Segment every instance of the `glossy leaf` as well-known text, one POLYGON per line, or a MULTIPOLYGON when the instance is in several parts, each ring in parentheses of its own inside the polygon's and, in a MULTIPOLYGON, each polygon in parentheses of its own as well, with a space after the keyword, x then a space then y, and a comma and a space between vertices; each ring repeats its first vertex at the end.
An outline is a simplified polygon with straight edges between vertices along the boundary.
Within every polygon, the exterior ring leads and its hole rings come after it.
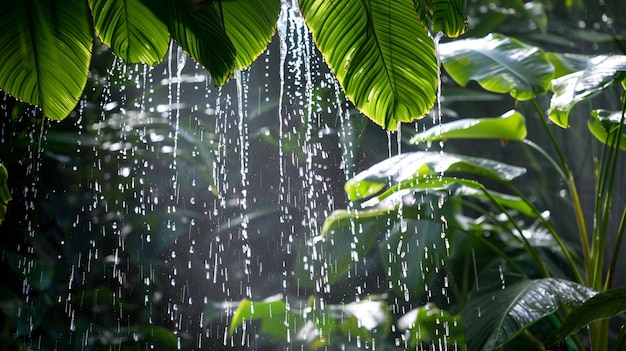
MULTIPOLYGON (((447 153, 442 154, 438 152, 412 152, 398 155, 385 160, 356 175, 345 184, 345 191, 351 201, 367 198, 399 183, 419 179, 425 176, 437 175, 450 172, 465 172, 484 176, 499 181, 509 182, 525 173, 525 169, 487 159, 458 155, 447 153)), ((431 179, 434 183, 437 179, 431 179)))
POLYGON ((587 56, 574 54, 562 53, 557 53, 549 52, 545 54, 550 63, 555 67, 554 78, 558 78, 578 71, 586 70, 590 65, 590 60, 587 56))
POLYGON ((408 341, 411 349, 417 348, 423 343, 444 342, 448 345, 457 345, 461 347, 465 344, 465 336, 460 315, 453 315, 431 303, 426 305, 412 310, 407 313, 398 320, 398 324, 399 330, 408 330, 408 341))
POLYGON ((299 4, 301 11, 319 49, 349 98, 359 110, 379 125, 391 130, 395 130, 399 122, 410 122, 425 116, 434 104, 437 89, 438 71, 434 43, 427 30, 419 21, 414 11, 412 0, 385 1, 381 0, 362 1, 358 0, 332 1, 322 0, 300 0, 299 4))
POLYGON ((466 0, 427 0, 419 1, 413 0, 418 16, 421 18, 423 23, 430 23, 430 28, 433 33, 444 32, 442 33, 451 38, 455 38, 461 35, 466 31, 468 26, 465 12, 466 0))
POLYGON ((0 14, 0 70, 0 88, 17 98, 38 106, 46 116, 59 120, 64 119, 75 107, 85 87, 91 57, 92 39, 92 31, 89 19, 89 9, 87 3, 81 0, 69 0, 61 2, 26 0, 9 0, 2 7, 0 14))
POLYGON ((232 317, 228 331, 231 336, 239 327, 245 323, 254 320, 261 320, 261 331, 274 337, 279 340, 286 340, 289 334, 295 334, 296 330, 294 324, 294 319, 298 317, 288 309, 285 303, 282 299, 273 299, 266 301, 253 302, 248 299, 242 299, 232 317))
MULTIPOLYGON (((222 2, 213 2, 194 8, 191 1, 165 0, 166 2, 168 28, 172 37, 185 52, 209 71, 215 85, 220 86, 232 77, 235 67, 236 49, 227 34, 223 25, 221 15, 216 7, 222 2)), ((157 14, 161 9, 150 8, 157 14)), ((160 6, 159 2, 152 6, 160 6)))
POLYGON ((525 122, 523 115, 515 110, 512 110, 499 117, 491 118, 463 119, 437 125, 423 132, 417 134, 411 139, 411 143, 417 143, 427 141, 434 141, 450 139, 491 139, 514 140, 521 140, 525 138, 527 133, 525 122))
POLYGON ((568 336, 576 332, 593 321, 609 318, 622 312, 626 311, 626 287, 615 289, 599 293, 583 303, 572 311, 563 322, 560 328, 550 334, 546 342, 547 345, 552 345, 560 342, 568 336))
POLYGON ((256 58, 264 51, 271 40, 276 29, 277 22, 281 9, 281 4, 280 0, 248 0, 244 1, 219 1, 218 7, 223 16, 225 29, 236 50, 236 69, 242 69, 251 65, 256 58))
POLYGON ((595 291, 571 281, 551 278, 532 280, 524 279, 511 283, 504 280, 499 283, 497 288, 488 290, 481 287, 480 291, 473 296, 461 313, 469 348, 473 350, 492 350, 496 349, 523 332, 529 327, 540 319, 557 311, 561 305, 576 307, 595 295, 595 291))
POLYGON ((8 172, 6 168, 3 164, 0 164, 0 224, 2 223, 8 207, 8 203, 12 200, 12 196, 11 196, 8 184, 8 172))
POLYGON ((590 66, 585 70, 572 73, 554 80, 552 82, 554 94, 551 100, 549 112, 549 118, 556 124, 564 128, 569 127, 569 114, 574 105, 581 101, 589 98, 611 86, 620 82, 626 78, 626 55, 616 55, 614 56, 598 56, 591 59, 590 66))
POLYGON ((96 31, 101 41, 106 45, 110 47, 113 52, 127 63, 142 63, 153 65, 162 61, 169 46, 170 39, 167 27, 160 19, 139 0, 90 0, 89 4, 91 8, 96 31))
MULTIPOLYGON (((622 124, 622 111, 617 111, 595 110, 591 112, 593 120, 588 122, 588 127, 592 134, 601 142, 606 144, 607 142, 614 147, 615 143, 615 138, 618 132, 620 124, 622 124), (609 135, 611 139, 609 141, 609 135)), ((626 151, 626 127, 622 126, 622 135, 620 139, 619 146, 620 149, 626 151)))
POLYGON ((442 63, 449 75, 461 86, 466 86, 470 80, 476 81, 486 90, 498 93, 508 93, 517 100, 528 100, 538 95, 543 95, 548 91, 554 71, 553 67, 548 61, 543 50, 525 44, 515 39, 498 34, 491 34, 482 38, 459 40, 453 42, 441 44, 439 50, 442 63))

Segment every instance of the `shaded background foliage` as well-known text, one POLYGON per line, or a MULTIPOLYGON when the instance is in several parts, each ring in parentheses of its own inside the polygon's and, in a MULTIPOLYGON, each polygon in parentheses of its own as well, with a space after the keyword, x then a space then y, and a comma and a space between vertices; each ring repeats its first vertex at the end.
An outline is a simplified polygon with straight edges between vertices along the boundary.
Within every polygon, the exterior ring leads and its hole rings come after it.
MULTIPOLYGON (((256 299, 268 297, 279 291, 305 297, 312 294, 325 297, 330 304, 354 300, 356 287, 369 286, 371 295, 386 292, 384 267, 364 267, 369 276, 355 276, 337 282, 330 293, 318 293, 314 288, 300 287, 282 275, 298 257, 294 252, 305 245, 309 228, 303 221, 311 204, 307 187, 296 175, 307 167, 299 148, 304 143, 296 133, 310 126, 310 145, 320 145, 327 155, 317 154, 310 169, 333 195, 329 204, 325 193, 314 195, 321 226, 325 208, 343 208, 346 204, 342 189, 348 168, 354 174, 398 151, 395 139, 345 105, 332 106, 333 113, 316 115, 315 121, 290 120, 288 131, 296 131, 279 144, 278 94, 279 60, 274 56, 263 56, 249 72, 251 85, 268 86, 270 101, 248 116, 249 146, 248 199, 257 199, 249 205, 249 241, 242 240, 241 227, 227 222, 242 218, 239 163, 236 114, 221 113, 218 104, 180 116, 178 125, 156 113, 150 113, 150 123, 127 108, 101 103, 104 89, 111 94, 107 102, 132 101, 155 107, 167 103, 167 82, 146 101, 123 77, 133 68, 124 68, 104 49, 97 49, 84 98, 74 114, 62 122, 46 121, 40 113, 3 93, 0 133, 2 162, 11 170, 9 181, 14 200, 1 227, 2 271, 6 273, 0 290, 3 349, 25 348, 96 349, 111 346, 135 349, 157 344, 162 349, 191 349, 243 348, 240 334, 231 339, 224 335, 228 320, 221 312, 224 301, 237 301, 247 294, 240 288, 252 285, 256 299), (342 150, 338 147, 343 121, 336 116, 336 109, 350 110, 355 135, 353 164, 339 168, 342 150), (293 181, 288 221, 280 214, 276 193, 281 187, 279 159, 285 154, 292 157, 283 170, 293 181), (214 178, 227 178, 224 199, 209 191, 214 178), (205 263, 207 247, 217 253, 209 258, 223 260, 218 267, 229 271, 216 273, 205 263), (241 245, 251 245, 253 274, 243 274, 246 257, 241 245), (175 169, 171 134, 178 132, 190 136, 178 138, 175 169), (221 155, 219 172, 211 168, 215 152, 221 155), (226 150, 218 151, 219 138, 231 139, 226 150), (292 247, 278 233, 294 233, 292 247), (143 177, 144 185, 131 183, 143 177)), ((521 1, 473 1, 469 2, 470 28, 466 36, 480 36, 494 30, 552 50, 583 53, 624 52, 624 5, 617 1, 600 6, 594 1, 545 1, 547 32, 541 33, 542 17, 520 11, 521 1)), ((445 76, 442 105, 445 118, 488 116, 516 104, 510 97, 454 95, 459 91, 445 76)), ((538 160, 522 187, 530 188, 545 208, 560 208, 553 195, 564 189, 560 181, 544 172, 547 167, 538 160)), ((498 141, 481 143, 446 143, 445 151, 461 150, 509 162, 530 156, 515 145, 506 145, 506 157, 498 141)), ((591 155, 582 118, 572 118, 572 128, 557 135, 570 160, 588 160, 591 155)), ((574 169, 581 185, 593 186, 591 170, 582 164, 574 169)), ((194 85, 203 86, 203 82, 184 85, 180 100, 194 99, 194 85)), ((258 349, 276 347, 269 338, 261 337, 249 345, 258 349)), ((235 81, 222 88, 221 96, 236 96, 235 81)), ((573 227, 572 220, 555 214, 560 228, 573 227)), ((319 80, 328 71, 316 53, 319 80)), ((185 74, 198 75, 192 63, 186 63, 185 74)), ((619 97, 600 104, 619 106, 619 97)), ((274 53, 279 51, 276 37, 269 50, 274 53)), ((445 306, 446 296, 435 296, 435 301, 445 306)), ((251 88, 249 103, 260 100, 251 88)), ((390 304, 398 302, 397 291, 388 298, 390 304)), ((289 94, 285 106, 299 101, 289 94)), ((434 123, 426 120, 418 125, 419 130, 434 123)), ((423 298, 410 302, 416 306, 428 300, 423 298)), ((167 61, 153 71, 167 70, 167 61)), ((221 100, 222 108, 237 102, 221 100)), ((529 117, 530 134, 536 122, 529 117)), ((403 151, 414 147, 402 144, 403 151)), ((624 179, 622 165, 618 177, 624 179)))

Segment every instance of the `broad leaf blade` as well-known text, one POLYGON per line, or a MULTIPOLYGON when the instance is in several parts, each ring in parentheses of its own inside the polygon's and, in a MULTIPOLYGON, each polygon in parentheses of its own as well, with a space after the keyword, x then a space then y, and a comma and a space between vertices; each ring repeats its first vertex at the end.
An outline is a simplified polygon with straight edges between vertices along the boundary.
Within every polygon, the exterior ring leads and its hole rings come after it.
POLYGON ((549 52, 545 54, 550 63, 555 67, 554 78, 558 78, 575 72, 585 70, 589 68, 590 64, 590 59, 586 56, 574 54, 562 53, 555 53, 549 52))
POLYGON ((527 132, 523 115, 515 110, 512 110, 499 117, 493 118, 467 119, 463 119, 443 124, 437 125, 423 132, 417 134, 411 139, 411 143, 417 143, 427 141, 434 141, 450 139, 491 139, 514 140, 523 140, 526 136, 527 132))
POLYGON ((91 8, 95 27, 100 39, 105 45, 109 46, 114 53, 128 63, 142 63, 153 65, 162 61, 167 51, 170 42, 169 33, 165 24, 139 0, 90 0, 89 4, 91 8))
POLYGON ((421 1, 413 0, 416 11, 423 23, 429 23, 431 31, 434 33, 442 32, 447 36, 451 38, 455 38, 463 34, 467 29, 468 25, 465 12, 466 4, 466 0, 423 0, 421 1))
POLYGON ((58 120, 64 119, 75 107, 86 84, 89 65, 91 58, 92 38, 88 4, 80 0, 69 0, 61 3, 45 1, 25 0, 10 0, 8 4, 3 5, 0 14, 0 70, 0 88, 17 98, 40 107, 46 116, 58 120))
POLYGON ((251 320, 261 320, 261 331, 279 340, 286 340, 289 334, 295 334, 296 330, 290 330, 289 326, 293 319, 298 317, 288 309, 284 301, 279 299, 272 299, 265 301, 254 302, 247 299, 242 299, 232 317, 228 332, 231 336, 238 327, 251 320))
POLYGON ((525 173, 525 169, 487 159, 458 155, 447 153, 442 154, 438 152, 413 152, 398 155, 387 159, 358 174, 345 184, 345 191, 351 201, 367 198, 380 192, 385 189, 403 182, 418 180, 424 177, 450 172, 463 172, 475 174, 503 182, 511 181, 525 173))
POLYGON ((590 66, 585 70, 572 73, 554 80, 552 83, 554 92, 549 111, 549 118, 556 124, 564 128, 569 127, 569 114, 571 110, 577 103, 593 96, 611 86, 620 82, 626 78, 626 55, 617 55, 613 56, 598 56, 591 59, 590 66))
POLYGON ((576 307, 596 294, 594 290, 570 281, 551 278, 534 280, 523 279, 512 284, 503 281, 504 288, 482 292, 472 297, 461 313, 463 323, 466 328, 466 334, 468 345, 472 350, 494 350, 521 333, 540 319, 557 311, 561 305, 576 307))
POLYGON ((498 34, 491 34, 483 38, 459 40, 453 42, 441 44, 439 48, 442 64, 450 76, 460 85, 466 86, 470 80, 475 80, 486 90, 498 93, 508 93, 517 100, 528 100, 538 95, 545 94, 549 89, 554 70, 553 66, 547 60, 544 52, 535 47, 529 46, 511 38, 498 34))
MULTIPOLYGON (((216 3, 203 4, 197 8, 192 8, 192 1, 165 0, 167 5, 168 28, 172 37, 183 50, 208 70, 216 86, 221 86, 231 77, 235 68, 236 50, 225 30, 216 3)), ((152 9, 156 12, 161 9, 152 9)))
MULTIPOLYGON (((619 127, 622 122, 622 111, 593 110, 591 113, 593 120, 588 122, 588 127, 592 134, 601 142, 615 147, 615 139, 619 130, 619 127)), ((619 149, 626 151, 626 127, 622 126, 622 135, 619 144, 619 149)))
POLYGON ((559 329, 550 334, 545 344, 552 345, 560 342, 568 336, 574 333, 590 323, 597 320, 609 318, 622 312, 626 311, 626 287, 620 288, 599 293, 591 298, 575 309, 569 314, 559 329))
POLYGON ((437 87, 437 62, 434 43, 426 28, 420 24, 415 14, 411 0, 386 1, 382 0, 363 1, 359 0, 334 1, 320 0, 300 0, 299 4, 304 17, 321 52, 351 101, 366 115, 376 123, 391 130, 396 130, 398 122, 411 122, 424 116, 434 104, 437 87))
POLYGON ((248 67, 266 48, 274 34, 281 9, 280 0, 248 0, 244 1, 220 1, 219 4, 224 20, 224 27, 237 52, 236 59, 236 69, 242 69, 248 67))

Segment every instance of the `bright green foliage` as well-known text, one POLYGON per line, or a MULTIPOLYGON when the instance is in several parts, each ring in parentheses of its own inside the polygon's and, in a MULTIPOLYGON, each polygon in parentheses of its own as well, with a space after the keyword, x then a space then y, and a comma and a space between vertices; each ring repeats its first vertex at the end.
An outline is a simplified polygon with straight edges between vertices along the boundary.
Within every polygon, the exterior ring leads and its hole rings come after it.
POLYGON ((89 0, 94 21, 94 25, 100 39, 105 45, 109 46, 114 53, 128 63, 142 63, 153 65, 162 61, 169 46, 170 39, 167 27, 139 0, 89 0))
POLYGON ((589 57, 582 55, 547 52, 546 57, 550 63, 555 67, 554 78, 558 78, 577 71, 581 71, 587 69, 590 65, 590 61, 589 57))
POLYGON ((483 38, 467 39, 441 44, 439 49, 442 63, 449 75, 461 86, 466 86, 470 80, 476 81, 486 90, 499 93, 508 93, 517 100, 529 100, 536 96, 545 94, 549 89, 554 72, 554 68, 548 61, 544 52, 537 48, 526 45, 515 39, 496 34, 491 34, 483 38))
POLYGON ((597 320, 609 318, 614 316, 622 312, 626 311, 626 287, 615 289, 602 292, 592 297, 576 308, 572 310, 563 323, 561 327, 553 332, 545 343, 549 346, 561 341, 568 336, 581 329, 590 323, 597 320))
POLYGON ((312 33, 316 43, 349 98, 359 110, 378 124, 390 130, 395 130, 399 122, 411 122, 426 115, 435 102, 438 72, 434 43, 427 30, 419 21, 413 9, 412 0, 387 1, 377 0, 366 1, 354 0, 333 2, 324 0, 304 0, 299 2, 302 13, 312 33))
POLYGON ((223 17, 225 30, 233 44, 237 53, 235 61, 237 69, 242 69, 250 66, 253 62, 265 49, 273 37, 277 24, 277 20, 281 10, 280 1, 256 0, 249 0, 245 1, 219 1, 218 8, 223 17), (254 38, 257 40, 250 40, 254 38))
POLYGON ((6 168, 3 164, 0 164, 0 225, 4 219, 4 216, 6 213, 8 205, 8 202, 12 200, 8 184, 8 172, 6 168))
POLYGON ((581 101, 589 98, 613 85, 621 82, 626 76, 626 56, 622 55, 608 56, 601 55, 591 58, 590 66, 584 70, 578 71, 556 79, 552 82, 554 93, 551 103, 549 113, 549 118, 558 125, 564 128, 569 127, 569 114, 574 105, 581 101))
POLYGON ((0 88, 17 98, 39 106, 47 116, 53 119, 63 119, 74 109, 82 93, 87 80, 87 74, 91 58, 92 38, 88 4, 81 0, 70 0, 62 2, 27 0, 7 0, 0 9, 0 56, 0 88))
POLYGON ((490 178, 499 181, 510 181, 525 173, 525 169, 486 159, 451 154, 449 153, 443 154, 436 152, 412 152, 398 155, 385 160, 362 172, 347 182, 345 188, 349 199, 353 201, 366 198, 376 194, 386 188, 390 188, 399 183, 416 181, 427 176, 435 176, 452 172, 466 172, 490 178))
POLYGON ((519 141, 525 138, 527 132, 524 117, 518 111, 512 110, 499 117, 491 118, 462 119, 438 125, 423 132, 414 135, 411 139, 412 144, 427 141, 434 141, 450 139, 490 139, 513 140, 519 141))
POLYGON ((466 31, 468 26, 465 12, 466 0, 429 0, 419 1, 413 0, 417 13, 424 24, 429 23, 432 33, 441 32, 451 38, 455 38, 461 35, 466 31))
POLYGON ((572 307, 580 305, 596 293, 589 288, 570 281, 552 278, 539 279, 535 280, 526 279, 510 282, 504 275, 500 286, 493 286, 490 290, 483 286, 480 291, 472 297, 461 313, 462 318, 468 337, 468 347, 473 350, 495 350, 523 332, 538 320, 557 311, 561 305, 572 307))
POLYGON ((432 303, 426 305, 410 311, 403 316, 398 322, 398 327, 403 330, 408 330, 409 334, 408 337, 409 347, 412 349, 416 348, 423 343, 430 343, 435 342, 439 344, 465 346, 465 338, 461 319, 459 315, 452 315, 444 310, 442 310, 432 303))
MULTIPOLYGON (((621 124, 623 124, 622 113, 621 111, 594 110, 591 114, 593 120, 587 122, 590 132, 601 142, 614 147, 615 143, 615 138, 619 130, 621 124)), ((620 139, 619 146, 621 150, 626 151, 626 129, 622 127, 622 135, 620 139)))

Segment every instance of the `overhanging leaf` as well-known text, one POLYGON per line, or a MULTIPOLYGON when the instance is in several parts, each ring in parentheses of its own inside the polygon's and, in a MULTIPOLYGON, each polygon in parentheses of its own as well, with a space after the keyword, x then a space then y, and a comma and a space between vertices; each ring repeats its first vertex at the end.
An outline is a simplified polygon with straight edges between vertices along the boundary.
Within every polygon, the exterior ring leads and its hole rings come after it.
POLYGON ((499 117, 493 118, 463 119, 443 124, 437 125, 423 132, 417 134, 411 139, 411 143, 417 143, 427 141, 435 141, 449 139, 492 139, 515 140, 523 140, 526 136, 527 132, 523 115, 515 110, 512 110, 499 117))
POLYGON ((89 19, 89 9, 87 3, 81 0, 69 0, 62 2, 27 0, 9 0, 2 7, 0 14, 0 70, 0 88, 17 98, 40 107, 46 116, 58 120, 64 119, 75 107, 85 87, 91 55, 92 41, 92 31, 89 19))
POLYGON ((142 0, 146 5, 151 3, 150 8, 153 12, 166 19, 164 22, 168 24, 168 28, 172 37, 177 43, 188 55, 201 64, 209 71, 215 85, 221 86, 231 77, 235 68, 236 49, 226 33, 218 7, 221 1, 202 4, 195 9, 191 1, 169 0, 163 0, 164 3, 158 1, 152 3, 146 0, 142 0))
MULTIPOLYGON (((619 127, 622 122, 622 111, 593 110, 591 113, 593 120, 588 122, 588 127, 592 134, 602 143, 610 143, 610 145, 614 147, 615 143, 615 138, 619 130, 619 127)), ((622 126, 622 135, 619 144, 619 149, 626 151, 626 128, 622 126)))
POLYGON ((455 38, 461 35, 466 31, 468 26, 465 12, 466 0, 427 0, 419 1, 413 0, 416 11, 423 23, 429 23, 433 33, 442 32, 447 36, 451 38, 455 38))
POLYGON ((461 86, 466 86, 470 80, 475 80, 486 90, 499 93, 508 93, 517 100, 529 100, 535 96, 545 94, 549 89, 554 70, 553 66, 547 60, 544 52, 538 48, 527 45, 515 39, 498 34, 491 34, 482 38, 459 40, 453 42, 441 44, 439 50, 442 64, 450 76, 461 86))
POLYGON ((438 71, 434 43, 427 30, 419 21, 414 11, 412 0, 399 0, 395 1, 373 0, 369 1, 359 0, 334 1, 320 0, 301 0, 299 3, 301 11, 312 33, 316 43, 349 98, 355 106, 376 123, 391 130, 396 130, 398 122, 411 122, 424 116, 434 104, 437 89, 438 71))
POLYGON ((113 52, 127 63, 142 63, 153 65, 163 60, 169 45, 170 39, 167 27, 162 21, 139 0, 90 0, 89 4, 91 8, 95 27, 101 41, 106 45, 110 47, 113 52))
POLYGON ((571 311, 571 312, 564 321, 560 328, 550 334, 546 342, 547 345, 552 345, 560 342, 568 336, 574 333, 593 321, 609 318, 622 312, 626 311, 626 287, 620 288, 599 293, 583 303, 583 304, 571 311))
MULTIPOLYGON (((449 172, 465 172, 479 175, 503 182, 511 181, 525 173, 525 169, 492 160, 446 153, 432 152, 412 152, 398 155, 385 160, 356 175, 345 184, 345 191, 351 201, 367 198, 397 184, 422 178, 425 176, 436 175, 449 172)), ((431 179, 434 183, 437 179, 431 179)))
POLYGON ((522 279, 511 284, 505 280, 500 283, 503 289, 498 288, 489 290, 481 289, 479 293, 471 297, 466 307, 461 311, 461 315, 469 348, 473 350, 494 350, 521 333, 540 319, 557 311, 561 305, 576 307, 595 295, 595 291, 571 281, 552 278, 545 278, 536 280, 522 279))
POLYGON ((266 48, 270 41, 275 31, 279 14, 281 10, 281 4, 280 0, 247 0, 245 1, 219 1, 219 8, 223 16, 225 29, 237 52, 236 59, 236 69, 242 69, 248 67, 266 48))
POLYGON ((552 84, 554 92, 549 111, 549 118, 556 124, 564 128, 569 126, 568 120, 570 111, 577 103, 593 96, 609 87, 622 81, 626 76, 626 55, 620 55, 608 56, 602 55, 591 59, 590 65, 587 69, 566 75, 557 79, 553 80, 552 84))

